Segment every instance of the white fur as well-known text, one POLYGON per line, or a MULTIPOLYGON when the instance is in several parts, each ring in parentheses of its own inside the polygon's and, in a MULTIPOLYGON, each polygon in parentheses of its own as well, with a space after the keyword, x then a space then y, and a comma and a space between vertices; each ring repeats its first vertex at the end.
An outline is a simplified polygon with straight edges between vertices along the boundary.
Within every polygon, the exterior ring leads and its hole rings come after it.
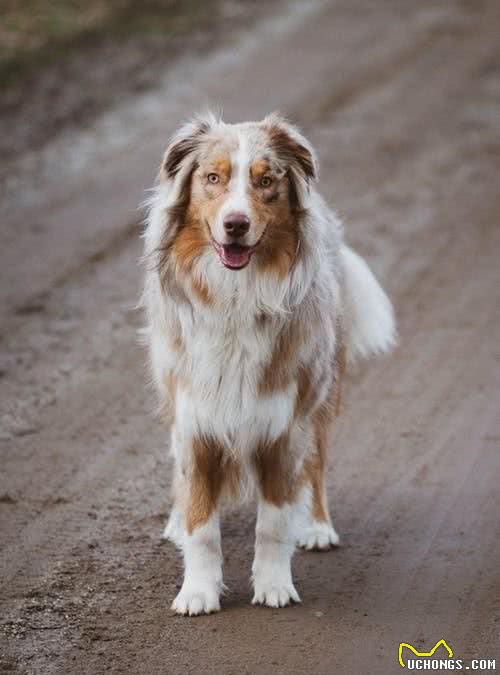
POLYGON ((299 546, 308 550, 324 550, 328 549, 332 546, 337 546, 340 542, 340 538, 331 523, 325 522, 312 521, 309 526, 305 528, 303 532, 301 532, 297 540, 299 546))
POLYGON ((396 341, 396 332, 394 314, 391 302, 375 278, 365 261, 348 246, 342 245, 340 250, 342 263, 344 270, 344 290, 345 314, 348 334, 347 347, 348 362, 352 362, 358 357, 366 357, 370 355, 389 351, 396 341))
POLYGON ((214 612, 220 609, 220 595, 223 589, 222 576, 222 557, 219 518, 218 513, 214 513, 206 524, 198 528, 190 535, 184 534, 182 543, 185 565, 185 574, 182 587, 172 605, 172 609, 180 614, 194 615, 214 612))
POLYGON ((263 604, 273 607, 282 607, 288 605, 291 601, 300 602, 299 596, 293 584, 291 570, 291 559, 295 546, 292 524, 293 508, 287 505, 281 508, 268 504, 264 500, 260 500, 258 510, 256 533, 255 555, 252 568, 254 591, 253 604, 263 604))
POLYGON ((178 508, 174 506, 170 514, 169 518, 161 536, 163 539, 172 541, 178 548, 182 550, 184 542, 184 536, 185 532, 182 520, 182 514, 178 508))
MULTIPOLYGON (((231 188, 230 193, 223 206, 218 213, 212 232, 212 234, 217 242, 222 243, 226 242, 227 238, 223 223, 224 219, 232 213, 237 213, 245 215, 252 221, 254 216, 248 196, 247 186, 250 160, 247 144, 247 137, 243 131, 238 134, 238 144, 235 152, 232 153, 231 160, 232 167, 231 188)), ((256 233, 250 231, 247 241, 247 245, 254 245, 257 241, 256 233)))
POLYGON ((263 435, 272 441, 287 429, 291 421, 296 393, 296 386, 292 385, 289 389, 268 397, 259 397, 255 395, 258 377, 262 368, 270 358, 269 345, 261 345, 251 326, 243 324, 237 340, 231 332, 218 329, 216 316, 212 322, 208 316, 206 321, 201 320, 191 327, 189 317, 180 317, 186 348, 184 355, 178 357, 174 371, 185 378, 187 373, 194 383, 194 388, 189 393, 181 390, 177 395, 175 422, 188 444, 195 435, 209 435, 224 441, 229 448, 237 448, 240 453, 250 453, 263 435))
POLYGON ((318 522, 313 516, 312 509, 312 497, 310 488, 306 487, 302 491, 294 510, 293 529, 298 546, 307 550, 325 550, 340 543, 340 539, 332 524, 331 520, 318 522))
MULTIPOLYGON (((146 278, 143 299, 148 320, 144 335, 149 344, 152 373, 164 407, 168 401, 167 376, 172 375, 190 386, 178 388, 175 402, 170 402, 174 421, 171 448, 175 461, 177 500, 164 534, 183 550, 186 578, 172 608, 180 614, 199 614, 218 610, 222 584, 222 560, 218 512, 189 535, 185 528, 182 510, 189 488, 186 477, 191 469, 193 439, 202 436, 213 436, 233 453, 252 480, 252 455, 258 443, 271 442, 291 428, 290 450, 297 473, 314 442, 310 418, 293 421, 298 386, 293 381, 287 388, 269 396, 257 395, 258 383, 265 367, 269 364, 278 335, 291 319, 315 328, 299 350, 299 361, 308 364, 317 382, 317 406, 325 400, 333 377, 339 325, 345 327, 350 358, 388 349, 396 337, 391 304, 363 260, 342 243, 342 225, 302 173, 294 167, 297 192, 306 215, 301 223, 302 235, 296 261, 286 279, 258 271, 252 260, 246 268, 236 272, 226 270, 213 250, 208 250, 197 259, 191 274, 208 288, 214 303, 207 307, 191 291, 191 279, 174 270, 175 283, 190 300, 182 301, 163 287, 158 270, 159 252, 167 226, 167 209, 177 201, 184 181, 195 164, 191 156, 180 164, 177 174, 159 185, 151 198, 145 238, 146 278), (180 353, 173 348, 173 336, 178 336, 184 346, 180 353), (258 326, 257 319, 264 314, 268 321, 258 326)), ((299 600, 291 576, 291 559, 296 542, 307 548, 325 548, 339 541, 331 523, 316 523, 310 513, 310 493, 305 489, 297 503, 279 508, 259 499, 253 572, 254 602, 277 607, 299 600)), ((236 138, 235 173, 224 207, 220 210, 214 228, 216 237, 222 236, 222 218, 231 211, 242 211, 252 217, 247 196, 249 160, 261 141, 254 124, 229 125, 209 116, 210 133, 236 138)), ((289 134, 312 153, 312 162, 316 167, 315 153, 297 129, 273 115, 265 123, 282 124, 289 134)), ((171 148, 188 133, 195 133, 201 120, 182 128, 172 140, 171 148)))

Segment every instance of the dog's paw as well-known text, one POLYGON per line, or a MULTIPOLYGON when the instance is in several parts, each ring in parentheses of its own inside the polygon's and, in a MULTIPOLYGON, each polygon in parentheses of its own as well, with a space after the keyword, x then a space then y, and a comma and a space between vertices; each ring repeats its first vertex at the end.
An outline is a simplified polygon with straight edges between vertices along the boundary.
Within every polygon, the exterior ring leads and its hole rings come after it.
POLYGON ((260 604, 275 608, 287 606, 291 601, 297 603, 301 602, 300 598, 292 582, 281 585, 277 583, 261 583, 256 581, 254 585, 254 595, 252 600, 252 604, 260 604))
POLYGON ((298 539, 298 545, 307 550, 326 550, 333 546, 338 545, 340 541, 339 537, 332 525, 326 522, 319 522, 315 521, 301 533, 298 539))
POLYGON ((213 589, 208 587, 198 588, 193 587, 187 588, 183 586, 170 608, 178 614, 191 616, 203 614, 209 614, 220 610, 219 589, 215 585, 213 589))

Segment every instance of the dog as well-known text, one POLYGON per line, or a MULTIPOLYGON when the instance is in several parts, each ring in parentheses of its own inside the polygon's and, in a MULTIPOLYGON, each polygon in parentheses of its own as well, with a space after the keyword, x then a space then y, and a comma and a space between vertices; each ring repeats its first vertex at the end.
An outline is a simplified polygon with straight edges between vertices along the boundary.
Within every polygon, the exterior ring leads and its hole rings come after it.
POLYGON ((292 579, 291 560, 297 544, 307 549, 327 549, 340 541, 330 518, 325 489, 325 468, 333 421, 338 413, 341 383, 346 367, 357 357, 390 350, 395 341, 395 324, 392 305, 363 259, 344 243, 342 224, 316 190, 318 164, 314 148, 297 128, 275 112, 259 122, 229 124, 208 112, 183 125, 169 142, 149 205, 144 236, 146 334, 154 383, 158 390, 162 414, 171 426, 171 452, 174 459, 173 506, 164 534, 183 551, 184 581, 171 609, 180 614, 195 615, 219 611, 223 582, 219 515, 223 500, 236 498, 249 485, 254 487, 258 502, 254 561, 252 567, 253 603, 279 608, 300 600, 292 579))

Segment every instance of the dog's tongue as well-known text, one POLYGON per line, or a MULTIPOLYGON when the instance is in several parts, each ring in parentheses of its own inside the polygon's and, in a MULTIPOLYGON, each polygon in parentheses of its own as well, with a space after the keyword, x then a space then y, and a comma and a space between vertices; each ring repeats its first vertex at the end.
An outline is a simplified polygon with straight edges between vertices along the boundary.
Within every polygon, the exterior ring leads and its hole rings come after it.
POLYGON ((239 244, 232 244, 228 245, 221 246, 220 255, 221 259, 224 264, 232 268, 240 268, 246 265, 249 261, 252 252, 252 248, 238 245, 239 244))

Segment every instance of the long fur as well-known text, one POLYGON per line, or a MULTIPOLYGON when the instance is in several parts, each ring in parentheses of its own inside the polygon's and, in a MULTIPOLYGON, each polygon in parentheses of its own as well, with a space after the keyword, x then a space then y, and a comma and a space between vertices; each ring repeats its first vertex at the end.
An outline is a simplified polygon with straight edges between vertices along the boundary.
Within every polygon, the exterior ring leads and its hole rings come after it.
POLYGON ((343 285, 344 311, 346 330, 347 359, 350 364, 360 357, 367 357, 373 354, 388 352, 396 344, 396 331, 393 307, 388 297, 379 284, 365 261, 349 247, 343 244, 340 249, 340 255, 344 271, 343 285))
POLYGON ((318 164, 313 148, 298 129, 276 113, 261 121, 231 125, 212 115, 199 116, 181 128, 170 141, 161 166, 159 183, 149 199, 144 256, 146 269, 143 302, 146 313, 145 338, 149 346, 151 368, 164 417, 171 426, 171 451, 174 458, 174 507, 164 534, 183 550, 186 578, 172 608, 183 615, 217 611, 223 582, 218 509, 223 499, 236 497, 242 485, 255 484, 259 502, 253 575, 254 602, 278 607, 299 599, 291 578, 290 561, 296 542, 307 548, 326 548, 339 542, 328 511, 324 477, 331 427, 338 410, 341 383, 346 360, 388 350, 396 340, 393 311, 389 300, 364 261, 343 243, 343 227, 335 213, 324 203, 316 188, 318 164), (246 218, 249 228, 235 243, 225 224, 228 217, 246 218), (242 262, 239 270, 226 269, 232 259, 242 262))

